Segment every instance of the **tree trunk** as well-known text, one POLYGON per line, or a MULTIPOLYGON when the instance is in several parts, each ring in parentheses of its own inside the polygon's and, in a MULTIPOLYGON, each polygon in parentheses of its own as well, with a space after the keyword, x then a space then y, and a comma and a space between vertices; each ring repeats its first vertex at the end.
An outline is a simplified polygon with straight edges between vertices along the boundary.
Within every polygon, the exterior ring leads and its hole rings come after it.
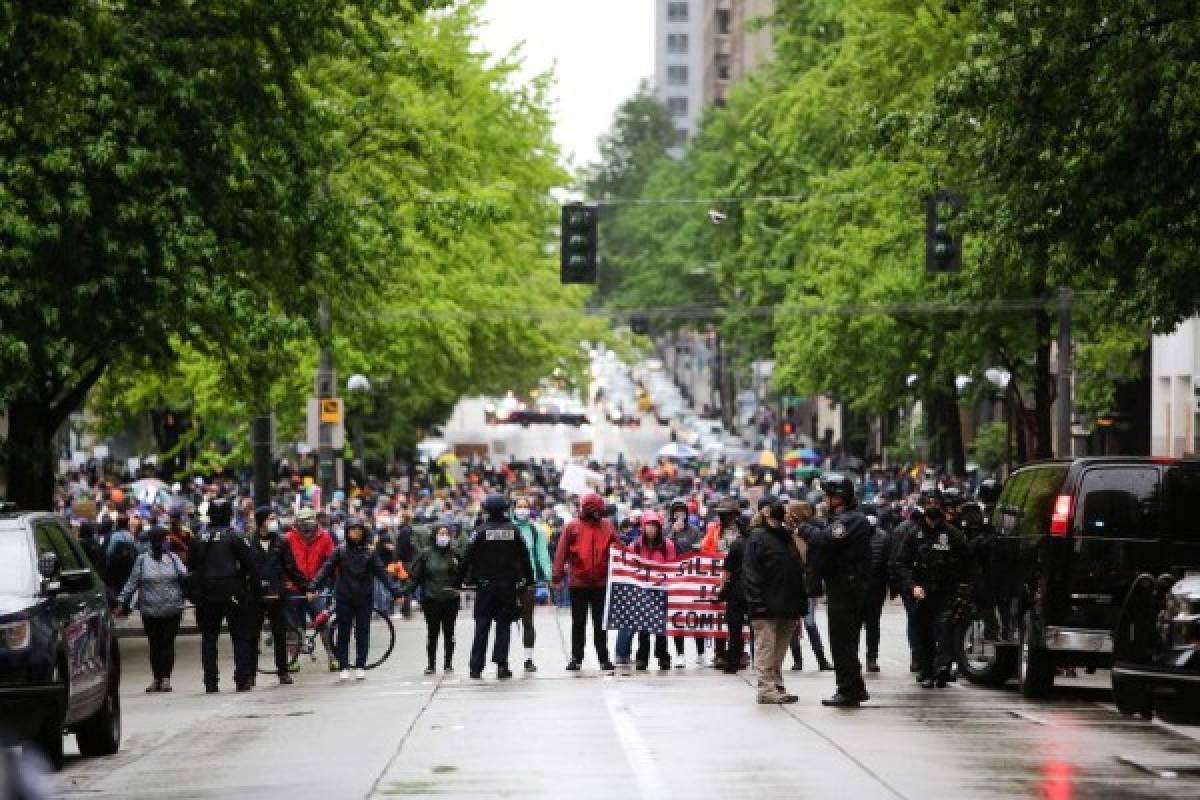
POLYGON ((53 506, 57 462, 54 438, 58 426, 47 412, 45 403, 19 398, 8 407, 9 434, 6 449, 8 499, 16 503, 19 508, 30 510, 51 510, 53 506))
POLYGON ((1038 343, 1035 356, 1035 376, 1034 380, 1036 455, 1040 459, 1048 459, 1054 457, 1052 433, 1050 353, 1051 349, 1052 325, 1049 313, 1040 309, 1036 313, 1036 337, 1038 343))

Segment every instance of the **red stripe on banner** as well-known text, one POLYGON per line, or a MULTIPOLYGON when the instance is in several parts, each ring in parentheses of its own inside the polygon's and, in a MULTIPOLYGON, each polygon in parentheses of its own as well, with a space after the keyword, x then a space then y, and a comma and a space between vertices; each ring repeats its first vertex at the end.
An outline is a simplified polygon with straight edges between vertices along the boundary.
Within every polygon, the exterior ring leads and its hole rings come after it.
POLYGON ((725 604, 714 600, 722 576, 723 556, 719 554, 694 555, 672 562, 644 559, 634 554, 613 548, 610 552, 610 583, 624 583, 647 589, 666 590, 668 601, 665 635, 699 638, 728 639, 728 633, 725 624, 725 604))

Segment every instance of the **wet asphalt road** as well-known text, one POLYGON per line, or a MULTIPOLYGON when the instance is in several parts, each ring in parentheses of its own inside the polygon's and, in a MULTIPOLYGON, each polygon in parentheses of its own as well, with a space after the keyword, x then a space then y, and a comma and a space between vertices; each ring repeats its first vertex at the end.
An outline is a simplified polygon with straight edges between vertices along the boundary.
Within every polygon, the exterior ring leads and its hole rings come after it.
POLYGON ((859 711, 829 710, 818 703, 833 688, 830 673, 786 672, 787 687, 802 699, 792 707, 757 706, 747 678, 726 676, 692 663, 686 669, 600 677, 593 657, 578 676, 562 671, 570 614, 545 608, 539 611, 537 657, 541 672, 500 684, 491 669, 481 684, 467 680, 464 667, 472 622, 460 616, 458 674, 422 676, 424 624, 418 617, 397 623, 398 651, 363 683, 340 683, 320 663, 306 663, 292 688, 264 676, 257 691, 244 694, 202 694, 196 637, 182 639, 173 695, 144 695, 148 674, 143 641, 124 639, 125 743, 118 757, 88 761, 69 755, 66 769, 54 781, 61 796, 76 798, 363 798, 368 797, 759 798, 1129 798, 1200 797, 1200 742, 1195 731, 1124 718, 1111 709, 1103 675, 1071 682, 1053 701, 1025 702, 1016 693, 956 685, 942 691, 921 691, 908 676, 902 610, 893 606, 886 618, 881 675, 869 678, 873 702, 859 711))

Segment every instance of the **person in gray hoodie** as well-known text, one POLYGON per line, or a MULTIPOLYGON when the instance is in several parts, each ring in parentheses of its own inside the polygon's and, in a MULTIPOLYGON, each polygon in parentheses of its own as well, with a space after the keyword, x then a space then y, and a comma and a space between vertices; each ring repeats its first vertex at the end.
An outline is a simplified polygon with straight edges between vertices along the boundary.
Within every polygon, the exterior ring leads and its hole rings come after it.
POLYGON ((117 616, 127 616, 133 606, 133 596, 137 595, 137 605, 149 645, 153 681, 145 691, 154 693, 172 691, 171 679, 175 658, 175 644, 185 604, 184 585, 187 570, 178 556, 166 550, 167 529, 156 527, 150 531, 148 552, 139 555, 119 596, 116 612, 117 616))

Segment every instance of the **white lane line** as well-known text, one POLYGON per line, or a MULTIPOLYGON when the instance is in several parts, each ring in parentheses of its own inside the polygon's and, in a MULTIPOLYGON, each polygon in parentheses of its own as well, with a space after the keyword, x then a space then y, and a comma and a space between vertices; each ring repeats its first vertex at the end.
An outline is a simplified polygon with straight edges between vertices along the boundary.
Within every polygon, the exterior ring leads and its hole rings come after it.
POLYGON ((604 695, 608 712, 619 741, 637 782, 640 796, 645 800, 658 800, 671 797, 671 793, 655 765, 653 756, 645 741, 638 731, 633 717, 627 705, 622 702, 620 691, 614 688, 605 690, 604 695))

